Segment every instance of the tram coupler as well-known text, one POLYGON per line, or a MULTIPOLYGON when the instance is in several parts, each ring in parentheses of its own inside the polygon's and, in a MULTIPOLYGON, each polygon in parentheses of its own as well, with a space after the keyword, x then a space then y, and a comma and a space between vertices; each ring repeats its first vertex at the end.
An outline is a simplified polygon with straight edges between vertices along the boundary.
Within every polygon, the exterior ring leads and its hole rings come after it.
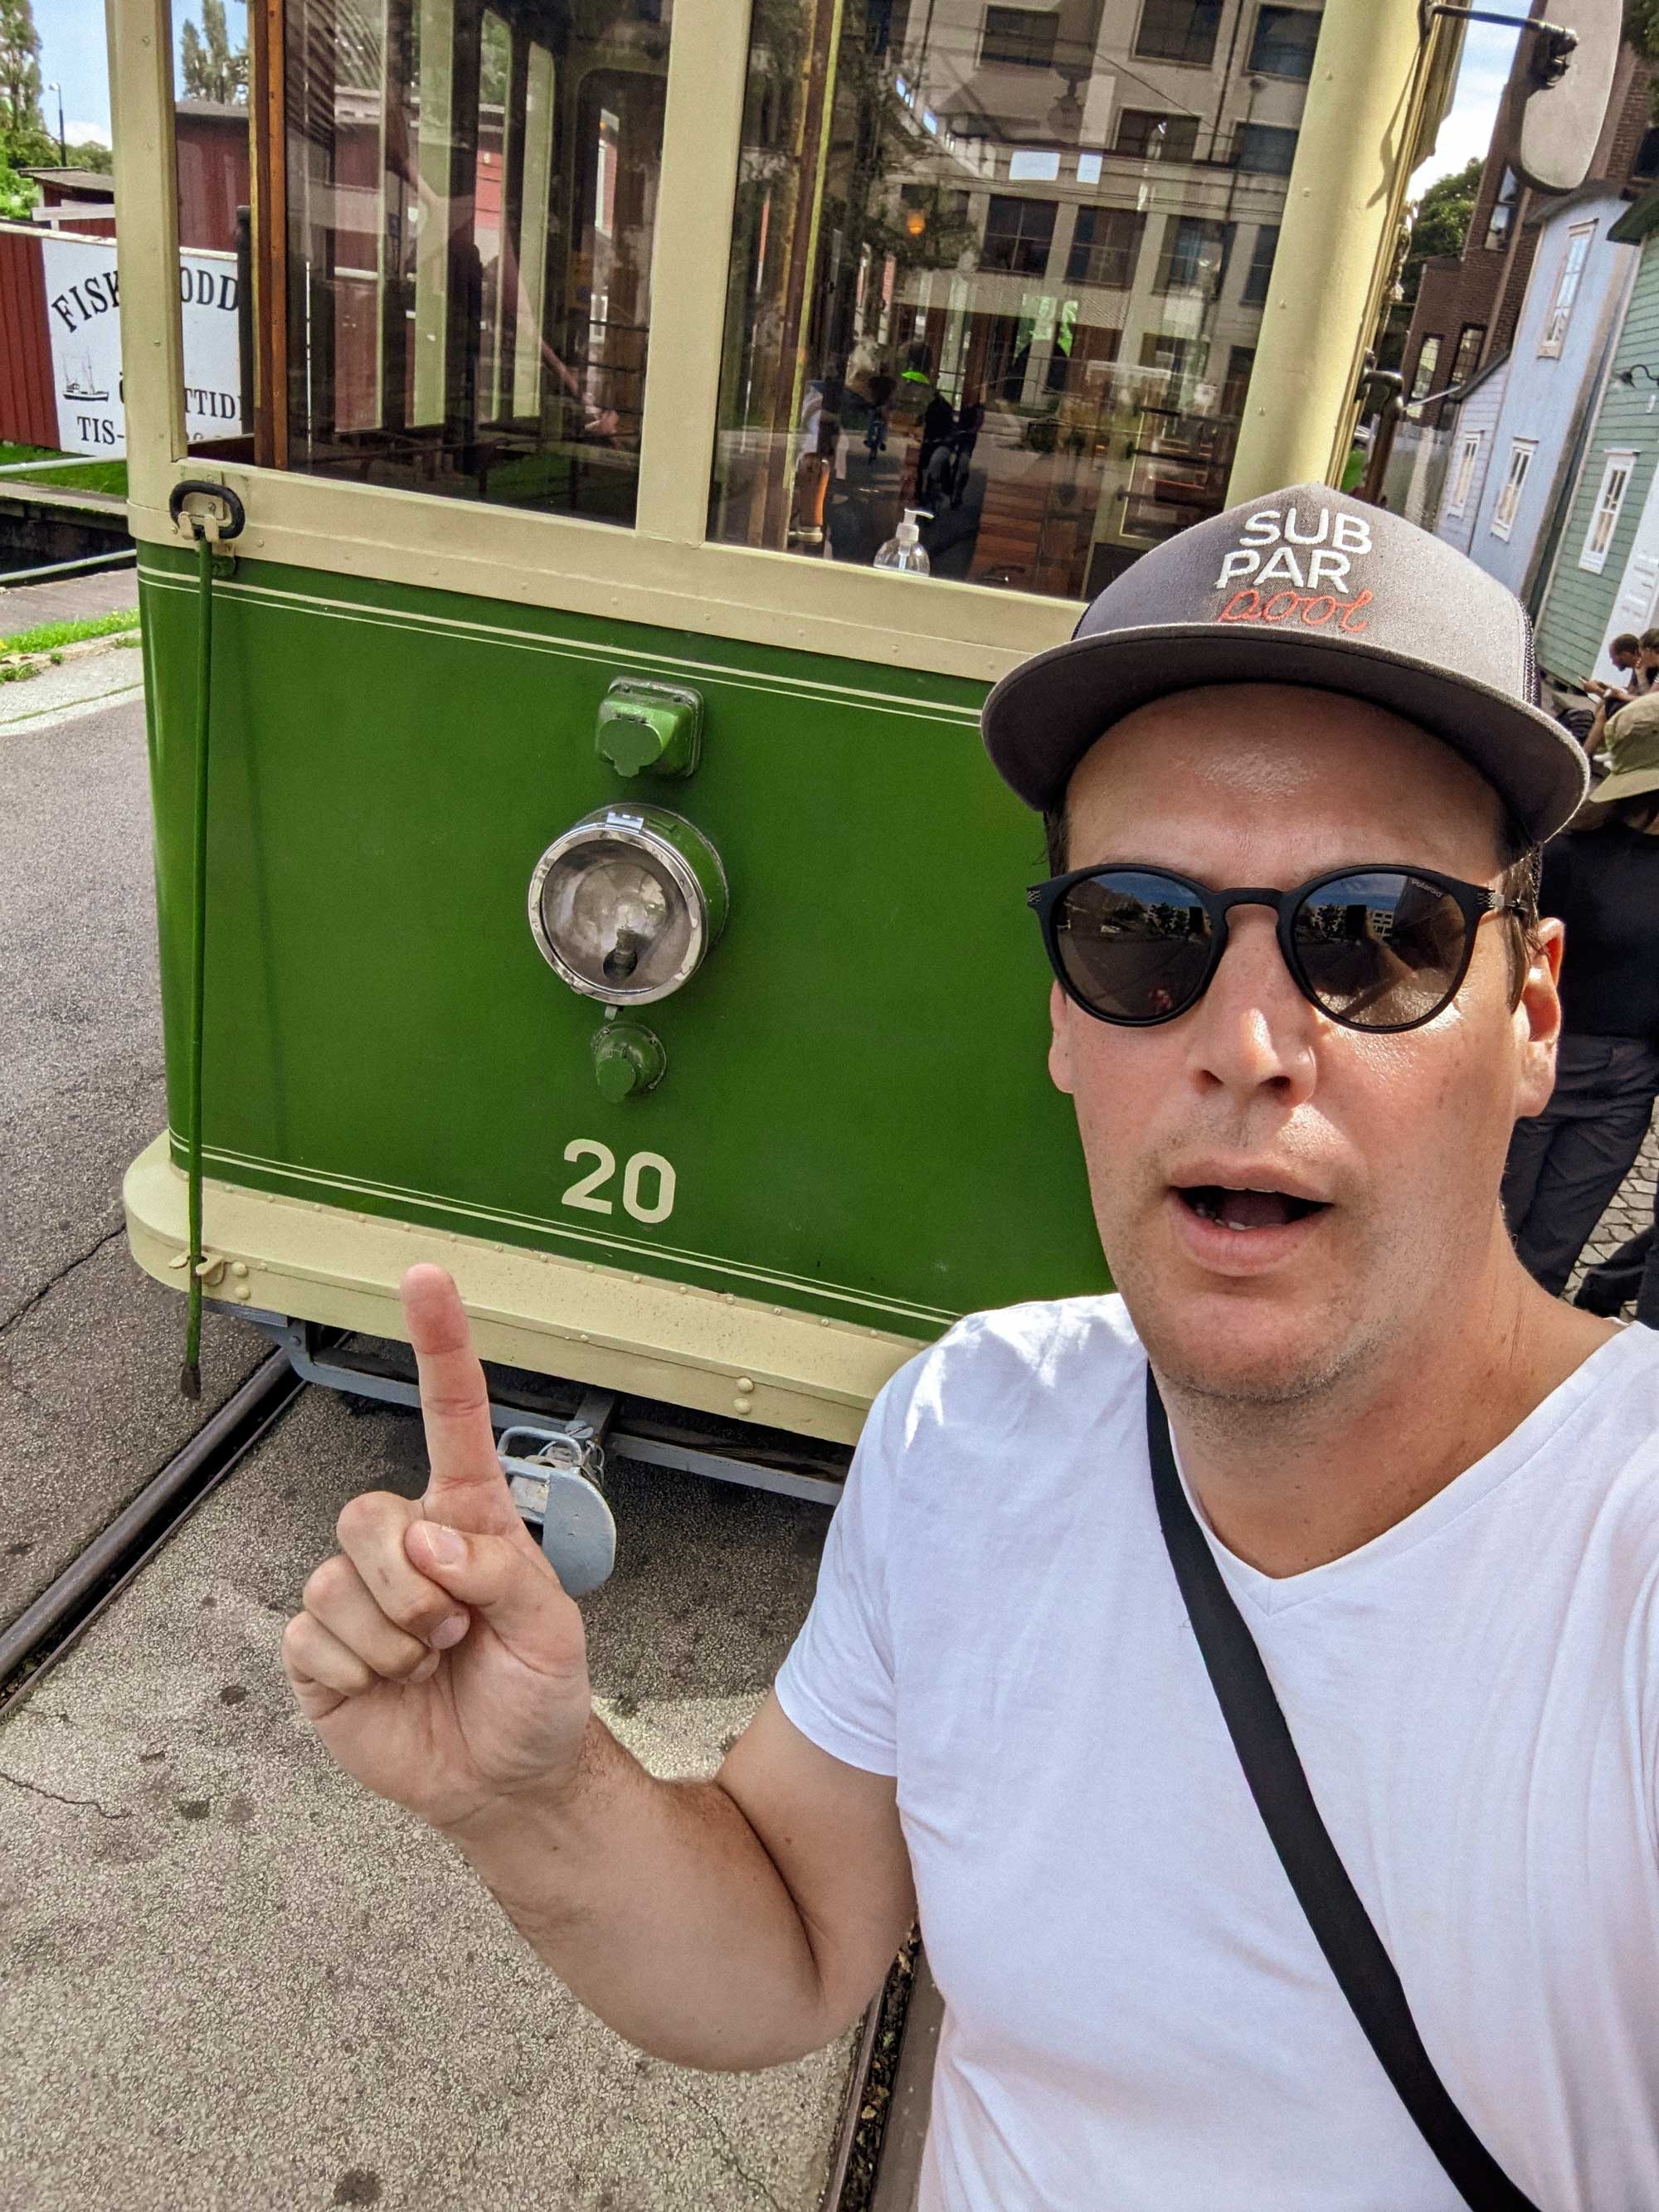
POLYGON ((599 1486, 604 1472, 605 1439, 617 1411, 614 1394, 589 1390, 569 1420, 558 1423, 517 1423, 502 1432, 496 1449, 516 1508, 526 1520, 540 1522, 542 1548, 569 1596, 581 1596, 602 1585, 613 1571, 616 1548, 616 1523, 599 1486))

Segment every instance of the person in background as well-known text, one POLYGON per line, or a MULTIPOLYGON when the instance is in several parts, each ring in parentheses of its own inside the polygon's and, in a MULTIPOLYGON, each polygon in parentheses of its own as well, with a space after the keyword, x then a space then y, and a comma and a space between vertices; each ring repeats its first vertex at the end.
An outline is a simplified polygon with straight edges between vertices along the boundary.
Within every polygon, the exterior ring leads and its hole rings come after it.
MULTIPOLYGON (((1540 1285, 1557 1296, 1564 1290, 1583 1247, 1638 1156, 1659 1093, 1659 701, 1658 697, 1620 712, 1610 725, 1613 770, 1569 830, 1545 848, 1539 910, 1567 926, 1560 984, 1564 1015, 1554 1091, 1542 1113, 1516 1121, 1501 1192, 1519 1258, 1540 1285)), ((1644 1256, 1637 1316, 1659 1327, 1659 1266, 1644 1256)), ((1595 1293, 1584 1303, 1592 1312, 1607 1310, 1595 1293)))
POLYGON ((1609 658, 1620 675, 1629 679, 1627 683, 1608 684, 1595 678, 1586 679, 1581 689, 1593 698, 1611 700, 1618 703, 1627 703, 1638 694, 1633 687, 1637 681, 1641 641, 1637 634, 1626 632, 1614 638, 1608 648, 1609 658))

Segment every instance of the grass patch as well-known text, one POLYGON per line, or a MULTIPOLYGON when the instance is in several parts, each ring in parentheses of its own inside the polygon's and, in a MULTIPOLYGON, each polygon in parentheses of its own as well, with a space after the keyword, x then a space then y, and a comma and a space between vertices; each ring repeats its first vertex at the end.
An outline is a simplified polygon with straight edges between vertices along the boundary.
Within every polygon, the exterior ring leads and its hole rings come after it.
MULTIPOLYGON (((125 499, 128 492, 127 465, 124 458, 106 460, 92 458, 82 463, 72 456, 24 444, 0 441, 0 468, 40 462, 9 481, 18 483, 40 483, 107 494, 125 499)), ((0 485, 8 480, 0 477, 0 485)))
POLYGON ((136 609, 38 625, 18 634, 0 639, 0 650, 9 654, 46 653, 96 638, 137 630, 138 616, 136 609))
POLYGON ((1352 449, 1343 471, 1340 489, 1345 492, 1354 492, 1364 476, 1369 461, 1369 450, 1356 444, 1352 449))

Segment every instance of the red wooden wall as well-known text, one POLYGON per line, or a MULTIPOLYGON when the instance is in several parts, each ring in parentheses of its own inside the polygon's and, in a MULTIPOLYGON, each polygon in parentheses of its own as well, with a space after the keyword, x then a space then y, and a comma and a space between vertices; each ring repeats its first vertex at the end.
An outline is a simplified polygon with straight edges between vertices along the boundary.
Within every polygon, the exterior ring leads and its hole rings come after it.
POLYGON ((40 238, 18 230, 0 228, 0 441, 58 448, 58 427, 40 238))

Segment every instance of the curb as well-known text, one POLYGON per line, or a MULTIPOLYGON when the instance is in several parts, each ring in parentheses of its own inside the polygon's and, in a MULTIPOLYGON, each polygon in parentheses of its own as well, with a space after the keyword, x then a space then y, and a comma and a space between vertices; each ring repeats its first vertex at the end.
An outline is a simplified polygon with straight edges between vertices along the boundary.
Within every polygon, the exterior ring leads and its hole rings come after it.
POLYGON ((131 629, 33 653, 14 653, 7 651, 4 639, 0 639, 0 683, 24 681, 51 668, 116 648, 131 649, 140 627, 136 607, 131 629))

